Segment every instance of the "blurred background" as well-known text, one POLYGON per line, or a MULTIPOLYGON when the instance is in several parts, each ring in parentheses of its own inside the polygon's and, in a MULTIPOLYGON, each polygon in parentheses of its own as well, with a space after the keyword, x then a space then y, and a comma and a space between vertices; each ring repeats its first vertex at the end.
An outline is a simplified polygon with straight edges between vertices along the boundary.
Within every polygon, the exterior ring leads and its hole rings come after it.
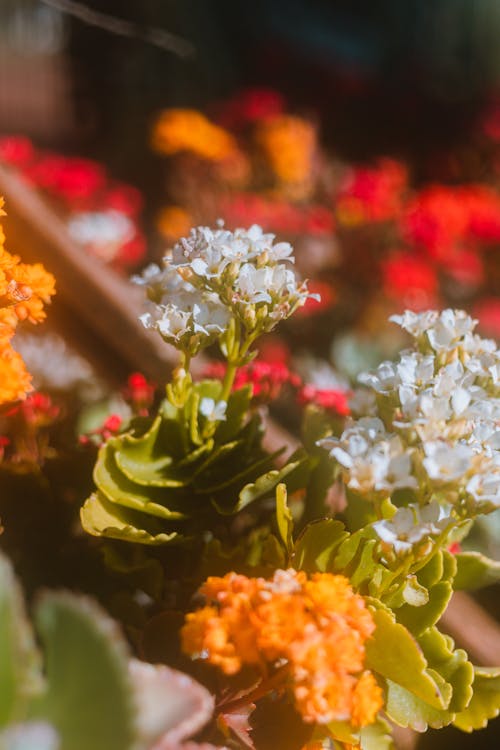
MULTIPOLYGON (((0 0, 0 163, 45 197, 56 215, 65 219, 70 235, 92 262, 106 263, 123 275, 156 258, 192 224, 225 218, 229 226, 258 223, 296 242, 299 268, 323 294, 323 303, 291 323, 281 339, 268 342, 269 359, 290 361, 316 388, 348 388, 359 371, 394 353, 402 343, 385 325, 387 315, 405 307, 458 306, 478 316, 483 334, 500 338, 500 2, 491 0, 256 0, 251 3, 216 0, 0 0)), ((455 748, 496 746, 498 723, 470 738, 450 729, 440 733, 439 742, 455 748)), ((499 553, 499 513, 477 532, 489 554, 499 553)), ((498 615, 497 591, 488 590, 482 600, 498 615)), ((429 747, 438 741, 431 731, 421 744, 429 747)))

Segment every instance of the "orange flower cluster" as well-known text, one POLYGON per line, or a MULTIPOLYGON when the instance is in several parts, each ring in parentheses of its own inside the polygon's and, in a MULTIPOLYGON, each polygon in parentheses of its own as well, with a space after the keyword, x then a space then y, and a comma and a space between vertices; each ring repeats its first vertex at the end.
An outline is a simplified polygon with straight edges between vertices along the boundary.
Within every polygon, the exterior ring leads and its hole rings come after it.
POLYGON ((311 183, 313 172, 313 163, 317 147, 316 130, 313 124, 302 118, 289 115, 279 115, 265 120, 260 123, 257 132, 257 140, 268 158, 273 170, 280 181, 290 185, 301 186, 306 194, 311 187, 311 183))
MULTIPOLYGON (((20 262, 19 257, 10 254, 4 247, 5 237, 2 226, 0 224, 0 404, 23 398, 30 387, 31 379, 20 356, 12 347, 10 343, 18 322, 26 320, 37 323, 45 318, 44 306, 55 292, 55 279, 40 263, 31 265, 20 262)), ((3 209, 3 198, 0 198, 0 215, 4 215, 3 209)))
POLYGON ((364 669, 365 643, 374 630, 373 619, 361 596, 353 592, 348 580, 344 576, 318 573, 309 578, 304 572, 277 570, 271 580, 247 577, 233 573, 220 577, 209 578, 200 590, 211 604, 189 615, 181 632, 184 651, 196 658, 203 658, 222 669, 227 674, 235 674, 245 665, 255 666, 266 680, 275 666, 284 671, 284 686, 291 690, 297 708, 305 721, 324 724, 333 721, 348 721, 355 727, 362 727, 373 722, 382 704, 382 692, 371 672, 364 669))
POLYGON ((155 124, 152 139, 154 148, 158 151, 167 155, 171 155, 184 151, 189 151, 207 160, 217 162, 232 158, 238 150, 235 140, 232 135, 206 118, 203 114, 195 110, 185 109, 169 109, 162 113, 155 124))

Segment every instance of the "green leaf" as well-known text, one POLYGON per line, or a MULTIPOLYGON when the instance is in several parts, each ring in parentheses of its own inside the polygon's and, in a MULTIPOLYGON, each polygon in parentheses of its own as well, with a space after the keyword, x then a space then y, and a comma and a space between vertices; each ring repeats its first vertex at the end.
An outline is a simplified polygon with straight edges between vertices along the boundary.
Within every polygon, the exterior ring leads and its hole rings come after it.
POLYGON ((360 742, 361 750, 395 750, 395 746, 390 725, 386 720, 379 716, 372 724, 364 727, 360 730, 360 742))
POLYGON ((158 436, 162 423, 162 417, 156 417, 151 426, 145 433, 138 437, 133 434, 123 434, 116 440, 111 439, 106 445, 116 445, 115 452, 117 463, 125 474, 140 483, 142 482, 147 485, 152 484, 152 479, 162 477, 161 471, 172 464, 172 457, 164 451, 157 451, 158 436))
POLYGON ((419 732, 425 732, 429 726, 438 729, 450 724, 456 715, 444 709, 442 710, 430 705, 413 693, 391 680, 387 680, 387 693, 385 709, 388 716, 393 722, 403 727, 409 727, 419 732))
POLYGON ((101 448, 94 472, 94 480, 100 491, 112 502, 137 511, 141 511, 168 520, 185 518, 184 514, 176 510, 171 510, 162 505, 161 501, 165 499, 165 491, 158 488, 145 487, 135 483, 123 475, 115 462, 114 447, 109 441, 101 448))
POLYGON ((176 531, 169 533, 162 532, 160 527, 151 519, 141 519, 139 514, 108 501, 105 496, 98 492, 87 499, 80 511, 80 518, 84 530, 91 535, 119 539, 126 541, 152 545, 160 545, 175 541, 181 541, 183 537, 176 531))
POLYGON ((30 624, 26 616, 22 594, 13 573, 12 567, 9 561, 0 554, 0 727, 24 717, 24 713, 29 697, 41 688, 41 671, 39 658, 30 624))
POLYGON ((319 572, 331 572, 333 568, 333 561, 338 547, 349 535, 342 522, 331 519, 324 519, 311 523, 306 527, 296 542, 293 563, 294 567, 298 570, 303 570, 308 573, 319 572))
MULTIPOLYGON (((239 499, 237 505, 231 509, 231 513, 237 512, 256 500, 270 494, 275 487, 305 463, 308 458, 304 458, 296 461, 292 461, 280 469, 273 469, 260 476, 253 482, 245 485, 239 493, 239 499)), ((220 513, 226 513, 223 507, 215 501, 212 502, 220 513)))
POLYGON ((478 552, 471 551, 460 553, 455 556, 457 563, 457 571, 453 586, 457 590, 473 590, 496 583, 500 581, 500 562, 495 560, 490 559, 478 552))
POLYGON ((429 589, 442 580, 444 569, 442 550, 439 549, 430 559, 423 568, 418 571, 417 576, 420 584, 428 589, 429 589))
POLYGON ((347 521, 347 527, 353 532, 376 521, 377 516, 374 510, 374 505, 364 497, 353 491, 349 488, 346 488, 346 495, 347 505, 344 513, 347 521))
POLYGON ((293 516, 287 504, 287 489, 285 484, 281 483, 276 486, 276 516, 278 529, 283 546, 288 553, 291 553, 293 546, 293 516))
POLYGON ((462 649, 454 649, 453 639, 441 633, 435 626, 425 631, 418 639, 430 668, 442 678, 451 687, 452 691, 447 709, 454 712, 463 710, 468 704, 472 696, 472 684, 474 676, 473 666, 468 660, 468 654, 462 649))
POLYGON ((352 725, 347 721, 332 721, 327 724, 326 728, 331 738, 341 742, 353 745, 358 745, 359 741, 359 732, 353 729, 352 725))
POLYGON ((39 601, 35 614, 35 622, 45 648, 46 660, 47 691, 33 706, 32 716, 45 718, 55 727, 61 738, 61 750, 132 750, 135 740, 134 734, 135 710, 128 675, 127 659, 128 653, 126 645, 113 621, 91 601, 64 593, 47 593, 39 601))
POLYGON ((350 581, 352 586, 357 589, 365 582, 372 578, 377 564, 374 558, 374 551, 377 546, 377 541, 370 539, 365 541, 363 545, 361 545, 361 552, 353 570, 349 574, 350 581))
POLYGON ((433 586, 428 593, 428 601, 421 606, 408 604, 402 606, 395 610, 398 622, 402 624, 415 635, 419 635, 438 621, 446 608, 453 592, 451 584, 447 581, 443 581, 433 586))
POLYGON ((472 699, 465 710, 457 714, 453 723, 458 728, 466 732, 484 728, 487 724, 489 720, 498 716, 500 712, 500 668, 496 668, 474 667, 473 695, 472 699))
POLYGON ((335 557, 334 565, 336 570, 340 571, 344 571, 347 567, 354 559, 363 540, 363 534, 361 530, 348 535, 342 542, 335 557))
POLYGON ((438 709, 446 707, 446 698, 432 677, 428 674, 427 669, 428 664, 418 643, 404 626, 396 622, 393 613, 387 609, 372 609, 374 622, 376 627, 373 635, 366 643, 366 664, 368 668, 410 691, 416 696, 438 709))
POLYGON ((231 440, 236 436, 241 429, 247 416, 252 396, 252 386, 249 384, 241 388, 232 392, 227 402, 226 415, 226 420, 221 422, 217 428, 214 436, 217 443, 221 444, 231 440))

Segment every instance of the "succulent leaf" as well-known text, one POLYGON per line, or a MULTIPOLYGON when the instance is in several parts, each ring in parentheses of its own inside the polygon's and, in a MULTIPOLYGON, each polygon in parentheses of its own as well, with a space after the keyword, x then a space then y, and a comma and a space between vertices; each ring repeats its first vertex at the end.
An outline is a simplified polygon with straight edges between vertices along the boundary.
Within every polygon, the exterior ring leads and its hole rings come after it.
POLYGON ((160 407, 157 416, 148 422, 133 422, 129 431, 111 438, 100 450, 94 472, 97 492, 84 503, 81 513, 83 527, 92 534, 152 545, 181 541, 188 536, 212 529, 220 523, 220 517, 234 515, 251 503, 271 495, 276 486, 285 478, 300 485, 308 474, 309 458, 303 451, 292 456, 283 467, 276 469, 275 460, 280 451, 269 455, 262 447, 263 426, 258 414, 248 415, 252 389, 248 386, 234 392, 229 397, 225 416, 217 425, 199 411, 202 398, 219 399, 222 387, 220 381, 206 380, 192 386, 183 406, 176 406, 166 400, 160 407))
POLYGON ((4 557, 0 555, 0 728, 23 716, 23 712, 30 697, 42 688, 42 682, 39 655, 36 648, 31 626, 26 616, 22 594, 14 576, 11 564, 4 557))
POLYGON ((135 742, 135 712, 127 668, 128 650, 115 624, 91 601, 64 593, 47 593, 39 601, 35 615, 35 621, 43 643, 46 657, 47 690, 34 704, 31 711, 32 716, 48 720, 56 729, 61 739, 61 750, 124 750, 133 749, 135 742))
POLYGON ((453 722, 456 727, 466 732, 484 728, 490 719, 497 717, 500 712, 500 668, 474 667, 473 695, 466 709, 457 714, 453 722))
POLYGON ((500 562, 489 558, 478 552, 472 551, 468 551, 456 555, 457 571, 454 583, 454 588, 458 590, 462 589, 473 590, 500 582, 500 562))
POLYGON ((396 683, 430 705, 438 709, 446 708, 447 704, 446 698, 427 670, 428 664, 419 645, 406 628, 395 621, 394 615, 389 609, 373 609, 373 616, 376 628, 372 637, 366 644, 366 663, 368 667, 382 676, 387 680, 396 683))

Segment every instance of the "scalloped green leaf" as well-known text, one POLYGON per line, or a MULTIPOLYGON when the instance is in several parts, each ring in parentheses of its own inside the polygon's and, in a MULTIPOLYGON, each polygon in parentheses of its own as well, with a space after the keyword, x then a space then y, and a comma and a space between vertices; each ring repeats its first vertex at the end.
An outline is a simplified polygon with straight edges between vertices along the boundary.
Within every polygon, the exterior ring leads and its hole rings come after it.
POLYGON ((339 521, 331 519, 323 519, 308 524, 296 542, 292 564, 298 570, 303 570, 308 573, 319 572, 332 572, 335 555, 339 546, 349 535, 345 528, 344 524, 339 521))
POLYGON ((385 710, 389 718, 395 723, 403 727, 409 727, 419 732, 425 732, 429 726, 438 729, 448 725, 453 721, 455 714, 444 709, 439 709, 430 705, 413 693, 391 680, 387 680, 387 689, 385 710))
POLYGON ((387 609, 376 609, 372 607, 375 630, 371 638, 366 643, 366 666, 381 675, 385 678, 405 688, 437 709, 446 708, 446 699, 437 683, 429 674, 427 670, 428 665, 421 648, 409 631, 402 625, 396 622, 393 613, 387 609))
POLYGON ((137 438, 127 434, 108 440, 101 450, 104 455, 104 464, 107 464, 106 458, 111 455, 119 470, 130 480, 135 484, 156 487, 177 487, 182 486, 187 482, 178 470, 178 464, 167 451, 164 442, 160 438, 160 434, 169 423, 165 423, 158 416, 152 427, 144 436, 137 438))
POLYGON ((41 688, 42 677, 39 656, 30 624, 26 616, 22 594, 14 575, 10 562, 0 554, 0 727, 22 718, 29 698, 41 688))
POLYGON ((361 750, 395 750, 395 744, 392 735, 391 725, 379 715, 376 720, 371 724, 360 729, 360 742, 361 750))
POLYGON ((98 459, 94 469, 94 480, 101 493, 110 501, 116 504, 168 520, 175 519, 183 519, 185 514, 177 510, 171 510, 160 503, 165 500, 165 488, 147 488, 143 485, 136 484, 121 473, 120 469, 115 463, 114 446, 108 443, 101 448, 98 459))
POLYGON ((87 599, 64 593, 45 593, 36 606, 35 622, 45 648, 47 688, 44 694, 32 707, 32 717, 42 717, 55 727, 61 737, 61 750, 132 750, 135 743, 135 708, 127 667, 128 649, 115 623, 94 603, 87 599))
POLYGON ((470 702, 472 695, 472 684, 474 676, 473 665, 469 662, 467 653, 462 649, 454 649, 453 639, 441 633, 436 627, 431 627, 420 636, 418 640, 430 667, 442 677, 452 687, 452 694, 447 708, 450 712, 462 711, 470 702))
POLYGON ((284 547, 287 552, 291 553, 293 546, 293 528, 294 524, 292 514, 287 504, 287 489, 285 483, 279 483, 276 488, 276 517, 279 534, 284 547))
POLYGON ((491 585, 500 581, 500 562, 489 558, 478 552, 468 551, 456 555, 457 571, 454 582, 454 588, 457 590, 472 590, 491 585))
POLYGON ((415 635, 419 635, 438 621, 446 608, 453 592, 451 584, 447 581, 443 581, 433 586, 428 593, 428 602, 420 606, 413 606, 407 603, 396 610, 397 620, 415 635))
POLYGON ((85 502, 80 511, 80 517, 82 525, 85 531, 94 536, 100 536, 149 545, 159 545, 182 540, 182 536, 176 531, 169 533, 164 533, 156 522, 150 518, 138 518, 139 514, 109 501, 98 491, 89 497, 85 502))
POLYGON ((137 436, 133 433, 126 433, 108 442, 120 447, 131 467, 131 471, 136 467, 141 470, 144 465, 149 466, 154 465, 156 473, 169 466, 173 461, 172 456, 163 450, 158 454, 157 446, 160 429, 163 422, 161 417, 157 416, 152 423, 148 430, 139 436, 137 436))
POLYGON ((473 695, 469 704, 466 709, 457 714, 453 722, 455 726, 463 731, 468 732, 486 727, 489 720, 497 717, 500 712, 500 668, 474 667, 473 695))

